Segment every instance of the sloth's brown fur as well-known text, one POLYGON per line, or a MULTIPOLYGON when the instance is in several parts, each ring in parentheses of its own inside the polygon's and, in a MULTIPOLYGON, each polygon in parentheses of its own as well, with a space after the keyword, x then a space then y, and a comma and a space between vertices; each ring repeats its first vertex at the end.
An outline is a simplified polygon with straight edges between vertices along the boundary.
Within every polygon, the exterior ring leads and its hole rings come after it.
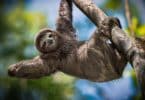
MULTIPOLYGON (((99 31, 95 31, 91 38, 80 46, 78 46, 79 42, 79 41, 76 40, 75 31, 72 24, 72 5, 70 1, 71 0, 61 0, 59 13, 59 17, 57 21, 57 26, 56 31, 50 31, 52 32, 56 32, 57 37, 59 37, 57 49, 47 53, 42 51, 44 50, 40 48, 37 45, 37 43, 39 43, 41 39, 36 40, 36 45, 36 46, 40 52, 40 56, 31 60, 12 65, 9 69, 9 74, 15 76, 19 77, 32 78, 36 78, 35 73, 37 77, 45 76, 48 75, 57 71, 61 71, 70 75, 99 82, 112 80, 118 78, 122 75, 122 72, 126 64, 125 58, 112 46, 108 43, 106 38, 104 36, 103 37, 99 31), (33 71, 26 71, 33 69, 37 68, 37 66, 39 70, 33 71), (21 70, 24 69, 25 71, 21 70)), ((42 32, 46 31, 47 29, 45 30, 40 32, 39 35, 42 32)))

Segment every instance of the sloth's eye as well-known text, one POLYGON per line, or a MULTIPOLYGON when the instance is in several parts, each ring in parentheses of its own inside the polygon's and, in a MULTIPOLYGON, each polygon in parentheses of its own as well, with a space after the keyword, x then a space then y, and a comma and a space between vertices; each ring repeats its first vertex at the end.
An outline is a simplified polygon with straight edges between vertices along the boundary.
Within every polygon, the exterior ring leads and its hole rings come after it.
POLYGON ((47 37, 52 38, 52 34, 51 34, 47 37))

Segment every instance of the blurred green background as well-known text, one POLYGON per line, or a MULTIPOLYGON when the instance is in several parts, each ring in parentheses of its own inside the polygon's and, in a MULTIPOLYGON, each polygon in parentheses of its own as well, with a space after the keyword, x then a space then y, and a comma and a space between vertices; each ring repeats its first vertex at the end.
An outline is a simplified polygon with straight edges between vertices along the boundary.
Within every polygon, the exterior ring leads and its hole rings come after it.
MULTIPOLYGON (((129 63, 127 66, 121 79, 109 82, 103 83, 92 82, 87 80, 78 79, 67 75, 60 72, 54 75, 35 80, 30 80, 14 78, 8 76, 7 71, 8 65, 12 64, 25 59, 30 59, 39 54, 34 45, 34 40, 37 32, 41 29, 46 27, 55 28, 55 21, 57 17, 58 12, 57 12, 59 5, 60 0, 2 0, 0 3, 0 100, 107 100, 126 100, 139 99, 140 95, 139 89, 137 85, 136 78, 133 70, 129 63)), ((130 0, 130 4, 132 17, 132 26, 131 26, 135 33, 136 37, 144 37, 145 33, 145 12, 144 14, 145 6, 145 0, 130 0)), ((124 6, 124 0, 94 0, 94 2, 110 16, 115 16, 119 18, 123 27, 123 29, 129 33, 128 26, 126 20, 124 6)), ((95 29, 96 28, 93 23, 74 6, 74 25, 77 31, 77 35, 80 40, 87 40, 95 29)))

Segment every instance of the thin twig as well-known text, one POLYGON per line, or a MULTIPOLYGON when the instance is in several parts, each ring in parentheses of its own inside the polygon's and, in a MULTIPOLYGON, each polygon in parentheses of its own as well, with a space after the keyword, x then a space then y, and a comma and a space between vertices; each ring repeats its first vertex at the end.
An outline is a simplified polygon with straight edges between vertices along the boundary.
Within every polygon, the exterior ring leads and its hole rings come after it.
POLYGON ((132 23, 131 18, 132 20, 131 15, 130 9, 129 2, 128 0, 125 0, 125 13, 127 20, 128 26, 131 33, 131 36, 134 37, 134 31, 132 27, 132 23))

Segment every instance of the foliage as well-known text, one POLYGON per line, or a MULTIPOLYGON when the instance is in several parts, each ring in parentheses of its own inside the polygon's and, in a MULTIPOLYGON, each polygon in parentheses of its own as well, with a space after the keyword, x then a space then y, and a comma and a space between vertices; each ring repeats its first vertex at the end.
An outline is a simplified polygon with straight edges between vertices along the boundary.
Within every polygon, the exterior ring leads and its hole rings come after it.
POLYGON ((105 4, 104 3, 104 7, 107 7, 105 8, 110 9, 115 10, 120 8, 122 3, 122 0, 107 0, 105 4))
POLYGON ((27 100, 25 99, 32 100, 48 100, 48 98, 52 100, 64 100, 67 98, 63 95, 65 95, 65 91, 67 91, 69 87, 72 88, 66 84, 60 84, 53 81, 52 77, 39 79, 35 80, 31 80, 19 79, 3 77, 4 78, 0 78, 1 83, 0 84, 1 88, 5 89, 4 96, 3 94, 4 99, 2 99, 1 95, 0 98, 2 100, 9 100, 13 97, 14 100, 27 100))
POLYGON ((145 35, 145 24, 141 25, 143 24, 139 24, 139 22, 137 18, 135 17, 133 17, 132 20, 132 28, 136 34, 137 37, 144 37, 145 35))

